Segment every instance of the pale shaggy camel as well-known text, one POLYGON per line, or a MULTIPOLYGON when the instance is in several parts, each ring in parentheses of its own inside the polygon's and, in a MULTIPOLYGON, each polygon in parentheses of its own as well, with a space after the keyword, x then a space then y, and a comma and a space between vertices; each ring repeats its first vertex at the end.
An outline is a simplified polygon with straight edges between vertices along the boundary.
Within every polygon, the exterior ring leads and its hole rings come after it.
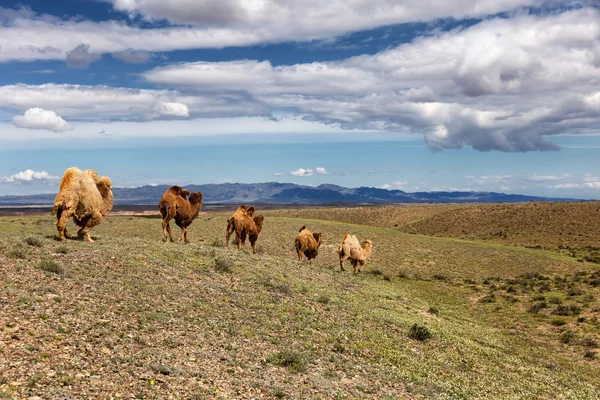
POLYGON ((203 197, 201 192, 196 192, 192 193, 180 187, 175 185, 165 191, 158 204, 159 211, 162 217, 163 241, 167 241, 167 234, 170 241, 174 241, 171 234, 170 223, 170 219, 175 219, 176 225, 180 227, 181 231, 179 241, 184 240, 185 243, 189 243, 187 236, 187 229, 198 216, 203 203, 203 197))
POLYGON ((229 247, 230 237, 235 231, 238 250, 244 249, 246 237, 248 237, 253 250, 253 254, 257 254, 256 247, 256 242, 263 226, 264 221, 264 217, 261 215, 254 216, 255 208, 252 206, 246 206, 242 204, 227 221, 226 242, 227 249, 229 247))
POLYGON ((307 258, 310 264, 314 258, 315 259, 318 254, 318 250, 320 246, 322 236, 321 232, 312 233, 305 227, 307 226, 302 226, 295 240, 295 248, 297 252, 299 262, 303 259, 302 255, 304 254, 307 258))
POLYGON ((356 236, 348 233, 345 236, 338 250, 341 271, 345 271, 343 264, 345 260, 350 260, 354 270, 354 273, 361 272, 362 268, 370 258, 372 254, 372 241, 367 240, 360 244, 356 236))
POLYGON ((89 234, 90 230, 95 226, 99 224, 112 208, 114 204, 111 180, 105 176, 99 177, 95 170, 87 170, 82 172, 79 168, 71 167, 66 170, 61 181, 59 192, 55 198, 52 214, 57 216, 57 228, 60 240, 71 237, 66 228, 69 218, 73 217, 75 224, 81 228, 78 232, 78 237, 88 242, 93 242, 89 234))

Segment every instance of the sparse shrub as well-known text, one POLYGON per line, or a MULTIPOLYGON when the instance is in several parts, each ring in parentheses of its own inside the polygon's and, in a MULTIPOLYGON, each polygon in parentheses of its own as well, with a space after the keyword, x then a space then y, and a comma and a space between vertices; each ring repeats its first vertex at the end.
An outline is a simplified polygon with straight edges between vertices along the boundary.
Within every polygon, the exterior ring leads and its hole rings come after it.
POLYGON ((551 288, 549 283, 547 282, 542 282, 538 287, 538 291, 541 293, 547 292, 551 291, 551 288))
POLYGON ((306 361, 302 353, 294 350, 284 350, 271 354, 265 359, 272 364, 288 368, 295 372, 302 372, 306 371, 306 361))
POLYGON ((536 314, 543 309, 547 308, 548 306, 548 304, 544 301, 533 303, 527 311, 530 313, 536 314))
POLYGON ((43 246, 43 242, 38 238, 34 236, 29 236, 24 239, 25 243, 31 246, 36 247, 41 247, 43 246))
POLYGON ((433 315, 439 315, 439 309, 437 307, 433 306, 431 306, 430 308, 429 306, 428 312, 433 315))
POLYGON ((590 359, 594 359, 596 358, 596 354, 595 352, 590 350, 586 350, 586 352, 584 354, 584 358, 590 359))
POLYGON ((27 257, 27 253, 22 247, 18 246, 19 247, 16 247, 11 251, 7 253, 7 257, 14 259, 26 259, 27 257))
POLYGON ((492 303, 496 302, 496 297, 494 293, 492 292, 491 292, 479 300, 480 302, 485 303, 492 303))
POLYGON ((469 284, 472 285, 476 284, 476 281, 472 279, 464 279, 465 284, 469 284))
POLYGON ((369 272, 373 275, 377 275, 375 276, 382 275, 383 275, 383 272, 381 270, 377 269, 373 269, 369 272))
POLYGON ((64 269, 61 265, 56 262, 52 260, 43 260, 38 263, 37 268, 47 272, 62 275, 65 273, 64 269))
POLYGON ((570 297, 578 296, 582 294, 583 293, 582 290, 576 287, 573 287, 568 290, 567 295, 570 297))
POLYGON ((562 326, 566 324, 566 321, 564 319, 560 318, 556 318, 551 321, 551 323, 552 325, 557 326, 562 326))
POLYGON ((233 272, 233 269, 234 263, 230 260, 223 258, 215 258, 214 263, 214 270, 218 272, 229 273, 233 272))
POLYGON ((581 313, 581 309, 576 305, 573 304, 569 305, 558 305, 554 311, 554 314, 563 316, 574 315, 578 315, 581 313))
POLYGON ((406 271, 404 270, 400 270, 398 273, 398 277, 402 279, 409 279, 411 278, 410 274, 406 271))
POLYGON ((585 317, 579 317, 577 320, 578 323, 584 322, 585 321, 585 317))
POLYGON ((412 339, 420 341, 425 341, 430 338, 432 336, 431 332, 426 326, 415 323, 410 327, 409 331, 408 336, 412 339))
POLYGON ((66 246, 60 246, 56 248, 56 253, 63 254, 67 254, 69 250, 66 246))
POLYGON ((328 296, 324 295, 321 295, 316 301, 319 303, 324 304, 328 304, 332 301, 331 300, 328 296))
POLYGON ((390 275, 386 274, 383 275, 383 280, 387 281, 391 281, 392 279, 392 277, 390 275))
POLYGON ((570 330, 567 330, 563 332, 560 339, 561 342, 566 344, 572 342, 575 337, 575 336, 574 332, 570 330))
POLYGON ((546 300, 545 296, 543 295, 536 295, 532 297, 532 300, 535 301, 542 301, 546 300))
POLYGON ((285 398, 286 395, 284 391, 280 389, 274 389, 273 392, 273 394, 276 398, 281 399, 285 398))
POLYGON ((211 246, 214 247, 225 247, 225 243, 224 239, 220 238, 215 238, 212 243, 211 246))
POLYGON ((594 338, 590 336, 587 336, 582 339, 581 344, 584 346, 592 348, 596 348, 598 347, 598 343, 594 338))
POLYGON ((554 297, 549 298, 548 302, 551 304, 562 304, 562 299, 559 297, 554 296, 554 297))
POLYGON ((448 279, 447 278, 445 275, 441 274, 435 274, 431 277, 435 280, 439 280, 443 281, 448 279))

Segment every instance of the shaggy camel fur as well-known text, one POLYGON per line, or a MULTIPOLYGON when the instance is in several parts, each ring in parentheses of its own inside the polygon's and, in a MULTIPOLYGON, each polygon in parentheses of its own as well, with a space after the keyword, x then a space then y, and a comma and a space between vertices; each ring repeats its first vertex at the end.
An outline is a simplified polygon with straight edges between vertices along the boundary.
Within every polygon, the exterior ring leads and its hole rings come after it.
POLYGON ((181 228, 181 233, 178 241, 184 240, 186 244, 190 242, 187 237, 187 227, 195 220, 198 215, 203 203, 202 199, 203 197, 201 192, 195 192, 191 194, 189 191, 184 189, 179 186, 173 186, 165 191, 158 204, 159 211, 162 217, 163 241, 167 241, 167 234, 170 241, 174 242, 171 232, 169 221, 174 218, 176 225, 181 228))
POLYGON ((338 250, 341 271, 345 271, 343 264, 345 260, 350 260, 355 273, 360 272, 362 268, 370 258, 372 253, 372 242, 368 240, 360 244, 356 236, 348 233, 344 238, 341 245, 338 250))
POLYGON ((257 254, 255 245, 263 226, 264 218, 262 215, 254 216, 255 208, 251 206, 240 205, 234 214, 227 221, 226 245, 228 249, 231 236, 235 231, 238 250, 242 250, 245 245, 246 236, 248 236, 254 254, 257 254))
POLYGON ((112 181, 106 176, 99 177, 95 170, 87 170, 82 172, 79 168, 72 167, 66 170, 61 181, 59 192, 54 201, 54 206, 51 213, 57 216, 57 228, 60 240, 71 237, 66 228, 69 219, 72 215, 75 224, 81 228, 78 232, 78 237, 88 242, 93 242, 89 234, 91 228, 99 224, 112 208, 113 204, 112 181))
POLYGON ((295 240, 295 246, 298 256, 299 261, 302 261, 302 253, 306 256, 310 264, 314 258, 315 259, 318 254, 318 250, 320 246, 322 236, 321 232, 312 233, 305 227, 307 226, 302 226, 299 231, 300 232, 297 236, 295 240))

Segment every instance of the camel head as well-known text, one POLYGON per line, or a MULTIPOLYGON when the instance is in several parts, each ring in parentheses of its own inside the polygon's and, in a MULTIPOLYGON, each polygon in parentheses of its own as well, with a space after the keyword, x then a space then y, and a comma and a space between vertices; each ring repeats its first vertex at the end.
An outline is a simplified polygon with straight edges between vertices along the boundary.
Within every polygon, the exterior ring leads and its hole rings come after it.
POLYGON ((321 243, 321 240, 322 236, 321 232, 317 232, 312 234, 317 243, 317 247, 318 249, 321 243))
POLYGON ((201 192, 193 192, 189 197, 189 199, 188 199, 191 205, 198 205, 199 203, 200 207, 203 203, 202 198, 203 200, 203 196, 201 192))
POLYGON ((371 257, 372 251, 372 242, 369 240, 365 240, 361 245, 362 248, 366 259, 368 259, 371 257))
POLYGON ((104 205, 103 210, 101 210, 102 215, 104 215, 113 208, 114 201, 112 189, 112 181, 107 176, 101 176, 96 181, 96 186, 102 197, 104 205))
POLYGON ((258 215, 252 218, 255 224, 257 229, 257 233, 260 233, 262 229, 264 220, 264 216, 262 215, 258 215))

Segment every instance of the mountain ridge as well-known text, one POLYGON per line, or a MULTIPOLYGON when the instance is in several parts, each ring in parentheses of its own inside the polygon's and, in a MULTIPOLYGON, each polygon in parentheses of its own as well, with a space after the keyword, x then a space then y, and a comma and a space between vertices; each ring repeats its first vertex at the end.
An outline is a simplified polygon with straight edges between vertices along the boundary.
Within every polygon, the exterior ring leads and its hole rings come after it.
MULTIPOLYGON (((332 184, 322 184, 315 187, 290 183, 266 182, 264 183, 248 183, 192 184, 182 186, 191 192, 199 191, 203 193, 205 203, 220 203, 224 204, 241 203, 308 204, 347 203, 473 203, 477 202, 504 203, 535 201, 580 201, 572 198, 556 198, 496 192, 457 191, 409 192, 368 187, 348 188, 332 184)), ((113 191, 116 205, 136 205, 157 204, 164 191, 171 185, 145 185, 133 188, 123 188, 115 187, 113 191)), ((16 195, 0 196, 0 206, 19 206, 52 204, 55 194, 16 195)))

